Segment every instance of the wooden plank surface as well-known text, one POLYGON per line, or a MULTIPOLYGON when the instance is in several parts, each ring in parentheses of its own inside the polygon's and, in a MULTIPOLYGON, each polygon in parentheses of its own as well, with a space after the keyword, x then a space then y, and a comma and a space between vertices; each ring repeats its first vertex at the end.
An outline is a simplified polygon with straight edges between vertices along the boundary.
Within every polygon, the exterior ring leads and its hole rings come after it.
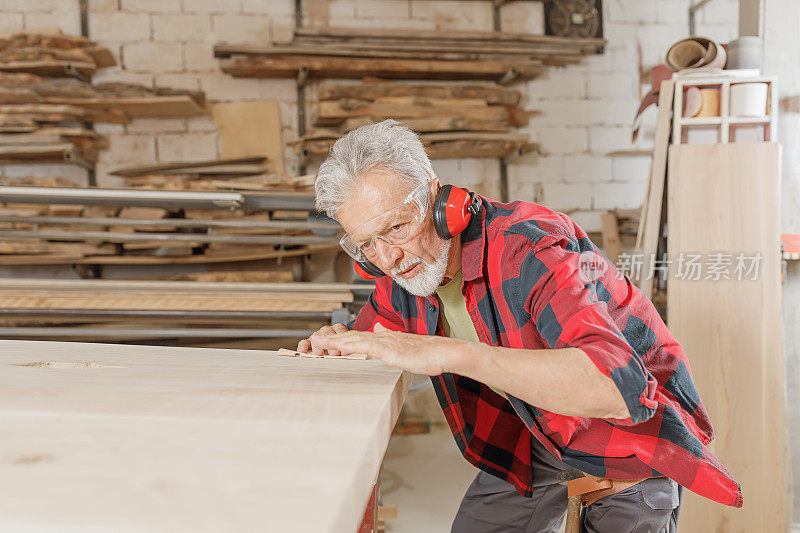
POLYGON ((613 212, 607 212, 602 214, 602 242, 604 251, 606 255, 614 264, 618 263, 619 257, 622 251, 622 245, 619 233, 617 215, 613 212))
POLYGON ((123 97, 87 98, 47 97, 46 102, 66 104, 82 107, 101 109, 112 108, 123 112, 130 118, 178 118, 200 116, 204 115, 205 111, 194 99, 187 95, 169 96, 123 97))
POLYGON ((455 80, 500 80, 510 71, 514 71, 518 76, 514 79, 520 81, 532 79, 541 72, 541 66, 533 60, 523 61, 463 61, 368 58, 347 58, 332 56, 292 56, 248 57, 238 56, 221 60, 222 71, 235 77, 280 78, 295 77, 301 68, 307 67, 309 78, 361 78, 368 76, 383 78, 455 80))
POLYGON ((109 173, 116 176, 131 177, 162 173, 163 171, 178 170, 189 168, 205 168, 216 167, 221 165, 242 164, 262 164, 267 159, 263 154, 258 156, 239 157, 187 162, 168 163, 164 164, 129 167, 112 170, 109 173))
POLYGON ((353 301, 353 285, 330 283, 265 283, 119 280, 54 280, 32 279, 0 279, 0 308, 11 309, 42 309, 173 310, 300 311, 331 311, 353 301))
POLYGON ((434 98, 479 98, 491 104, 507 105, 511 106, 519 104, 522 94, 516 90, 503 87, 478 85, 413 85, 382 82, 367 82, 357 85, 323 85, 318 88, 318 100, 337 100, 347 98, 355 98, 371 100, 386 96, 422 96, 434 98))
POLYGON ((485 41, 489 43, 505 42, 520 43, 556 43, 588 50, 593 50, 603 46, 605 40, 596 38, 579 38, 548 36, 537 34, 514 32, 486 31, 470 31, 416 30, 381 28, 379 30, 366 28, 324 27, 320 28, 302 27, 295 30, 295 36, 312 37, 334 37, 358 41, 366 38, 387 39, 414 39, 436 41, 449 39, 456 40, 464 40, 485 41))
POLYGON ((7 531, 129 531, 216 532, 221 531, 350 532, 356 531, 411 377, 376 360, 361 361, 280 357, 273 352, 24 341, 0 341, 0 513, 0 529, 7 531), (16 366, 22 363, 53 363, 49 366, 16 366))
POLYGON ((669 156, 668 211, 668 250, 672 263, 668 284, 668 326, 688 354, 694 379, 717 433, 711 448, 742 485, 745 506, 741 509, 726 507, 686 492, 680 518, 681 533, 719 531, 734 532, 789 531, 792 499, 791 474, 788 453, 788 425, 781 301, 779 209, 780 177, 780 147, 775 143, 739 143, 731 144, 671 146, 669 156), (703 254, 704 266, 709 262, 708 254, 732 253, 731 280, 706 279, 705 267, 699 280, 676 278, 679 253, 703 254), (733 273, 739 252, 748 256, 762 254, 757 280, 738 280, 733 273))
POLYGON ((246 293, 256 292, 269 293, 283 292, 295 295, 306 293, 340 293, 358 289, 370 289, 374 286, 368 284, 322 283, 298 282, 288 283, 202 282, 139 280, 118 280, 104 279, 82 280, 24 278, 0 278, 0 290, 55 290, 85 292, 93 292, 101 290, 135 291, 210 292, 229 292, 240 291, 246 293))
MULTIPOLYGON (((644 254, 644 265, 650 265, 649 261, 656 255, 661 226, 661 220, 664 190, 667 167, 667 151, 669 147, 669 140, 674 89, 674 82, 667 80, 661 82, 659 94, 658 113, 654 147, 647 192, 642 208, 642 212, 639 221, 639 230, 637 234, 636 250, 644 254)), ((633 279, 637 285, 648 298, 652 298, 653 292, 654 279, 647 279, 647 267, 642 269, 641 279, 633 279)))
POLYGON ((209 104, 210 113, 220 135, 223 158, 236 158, 252 156, 267 156, 267 165, 272 172, 284 172, 283 148, 280 113, 277 101, 255 101, 253 102, 235 102, 209 104))

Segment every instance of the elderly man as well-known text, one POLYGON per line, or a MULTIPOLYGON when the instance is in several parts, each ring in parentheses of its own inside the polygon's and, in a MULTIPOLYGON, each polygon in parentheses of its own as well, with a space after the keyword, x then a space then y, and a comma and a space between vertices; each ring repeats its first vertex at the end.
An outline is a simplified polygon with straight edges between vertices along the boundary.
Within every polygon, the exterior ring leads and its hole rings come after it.
POLYGON ((369 301, 351 324, 325 327, 297 346, 303 352, 342 354, 365 352, 395 367, 430 376, 453 436, 464 457, 480 469, 465 495, 452 527, 453 532, 558 531, 567 510, 567 479, 598 489, 582 514, 582 527, 589 532, 675 532, 683 487, 726 505, 742 506, 740 486, 705 446, 713 439, 713 429, 692 380, 686 356, 648 299, 599 252, 582 229, 565 215, 528 202, 500 203, 448 185, 442 187, 417 136, 399 123, 389 120, 361 127, 337 141, 319 171, 316 186, 318 208, 339 221, 346 232, 340 244, 360 265, 379 276, 369 301))

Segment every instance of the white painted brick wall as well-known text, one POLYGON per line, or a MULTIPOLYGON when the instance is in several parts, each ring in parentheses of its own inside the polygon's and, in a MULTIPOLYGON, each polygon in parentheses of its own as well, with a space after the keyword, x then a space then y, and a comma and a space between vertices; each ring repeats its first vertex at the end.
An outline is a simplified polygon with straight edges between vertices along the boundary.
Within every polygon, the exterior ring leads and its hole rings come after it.
POLYGON ((526 2, 510 2, 503 6, 500 12, 501 22, 501 27, 504 31, 526 33, 542 33, 544 26, 544 2, 526 2))
POLYGON ((586 209, 590 209, 592 205, 593 193, 592 187, 584 184, 558 183, 544 183, 543 186, 544 191, 543 204, 553 209, 567 212, 573 210, 586 209))
POLYGON ((656 2, 645 0, 636 1, 626 0, 607 0, 604 3, 605 13, 604 11, 605 20, 609 22, 640 23, 644 23, 653 22, 656 17, 656 2))
POLYGON ((159 41, 207 41, 211 28, 211 20, 206 14, 200 14, 180 13, 178 14, 155 14, 151 16, 154 40, 159 41))
POLYGON ((206 133, 169 133, 159 135, 157 139, 157 150, 160 161, 195 161, 209 158, 209 155, 216 155, 217 149, 217 136, 211 132, 206 133))
POLYGON ((604 182, 610 181, 612 177, 612 169, 611 158, 588 154, 579 154, 564 159, 564 180, 569 183, 604 182))
MULTIPOLYGON (((181 11, 181 0, 119 0, 122 10, 126 12, 161 13, 177 13, 181 11)), ((188 5, 195 3, 195 0, 190 0, 185 3, 188 5)))
POLYGON ((214 37, 217 40, 232 43, 257 43, 266 44, 269 37, 269 17, 260 15, 215 14, 213 14, 211 19, 213 27, 214 37))
POLYGON ((26 12, 24 15, 24 25, 26 29, 45 28, 58 28, 67 33, 79 33, 80 29, 80 17, 79 12, 75 7, 72 2, 59 2, 52 6, 52 8, 42 12, 26 12))
POLYGON ((2 0, 0 3, 0 11, 7 12, 29 13, 34 12, 51 12, 60 9, 64 3, 63 1, 59 0, 2 0))
MULTIPOLYGON (((579 211, 570 212, 569 215, 585 232, 598 232, 602 226, 602 216, 605 210, 577 210, 579 211)), ((596 242, 597 245, 602 245, 602 242, 596 242)))
POLYGON ((599 73, 588 76, 588 97, 591 99, 598 99, 606 102, 610 100, 631 99, 635 98, 638 93, 638 78, 628 73, 621 74, 615 73, 599 73))
POLYGON ((356 10, 354 15, 358 18, 373 19, 381 19, 381 21, 388 18, 403 18, 408 19, 411 15, 409 2, 398 2, 394 0, 356 0, 355 5, 356 10))
MULTIPOLYGON (((456 2, 449 0, 411 0, 410 3, 412 19, 425 20, 433 22, 437 29, 449 30, 456 29, 470 31, 493 31, 493 24, 492 19, 493 9, 490 2, 480 2, 467 0, 456 2)), ((374 0, 357 0, 361 3, 370 2, 374 0)))
POLYGON ((0 32, 6 32, 10 33, 24 28, 24 15, 21 13, 3 13, 0 17, 0 32))
POLYGON ((539 127, 526 128, 526 132, 530 133, 533 139, 539 143, 541 149, 548 154, 576 154, 584 152, 588 150, 588 133, 586 128, 574 127, 552 126, 543 126, 539 127))
POLYGON ((261 0, 241 0, 241 8, 243 13, 249 13, 264 14, 273 17, 295 17, 295 0, 271 0, 267 1, 261 0))
POLYGON ((156 159, 155 143, 156 133, 146 134, 133 134, 127 132, 123 134, 108 135, 110 146, 109 150, 100 151, 100 159, 112 165, 132 165, 154 163, 156 159))
POLYGON ((642 181, 647 182, 649 176, 651 156, 627 156, 625 157, 619 157, 609 158, 612 163, 612 175, 614 181, 628 182, 631 181, 642 181))
POLYGON ((646 182, 643 181, 639 182, 613 183, 604 183, 592 184, 591 189, 592 205, 593 209, 606 210, 620 208, 625 209, 636 208, 640 207, 646 190, 646 182))
POLYGON ((144 39, 149 39, 151 22, 148 13, 110 12, 101 11, 92 13, 89 17, 89 34, 93 40, 101 41, 108 40, 113 42, 128 41, 134 41, 144 39))
POLYGON ((183 45, 179 42, 142 41, 123 45, 122 50, 122 64, 125 70, 156 73, 180 71, 184 70, 183 53, 183 45))

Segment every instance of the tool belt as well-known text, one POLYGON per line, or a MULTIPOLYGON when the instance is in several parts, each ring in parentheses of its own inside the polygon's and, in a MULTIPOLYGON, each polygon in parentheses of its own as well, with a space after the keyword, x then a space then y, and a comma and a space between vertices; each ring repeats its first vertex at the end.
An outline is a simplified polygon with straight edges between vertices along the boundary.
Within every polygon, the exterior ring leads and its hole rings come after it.
POLYGON ((567 481, 567 487, 568 497, 581 496, 581 506, 588 506, 605 497, 615 494, 633 486, 649 478, 636 479, 630 480, 611 480, 597 477, 584 473, 583 477, 579 477, 567 481))

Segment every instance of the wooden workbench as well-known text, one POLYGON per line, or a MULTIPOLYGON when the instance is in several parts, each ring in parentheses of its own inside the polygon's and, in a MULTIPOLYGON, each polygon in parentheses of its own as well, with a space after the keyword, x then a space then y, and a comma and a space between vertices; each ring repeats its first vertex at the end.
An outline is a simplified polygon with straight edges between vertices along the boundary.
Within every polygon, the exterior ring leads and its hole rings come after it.
POLYGON ((411 377, 376 360, 359 361, 277 357, 275 352, 0 340, 0 531, 193 531, 353 532, 358 528, 411 377), (52 366, 18 366, 22 363, 45 363, 52 366))

